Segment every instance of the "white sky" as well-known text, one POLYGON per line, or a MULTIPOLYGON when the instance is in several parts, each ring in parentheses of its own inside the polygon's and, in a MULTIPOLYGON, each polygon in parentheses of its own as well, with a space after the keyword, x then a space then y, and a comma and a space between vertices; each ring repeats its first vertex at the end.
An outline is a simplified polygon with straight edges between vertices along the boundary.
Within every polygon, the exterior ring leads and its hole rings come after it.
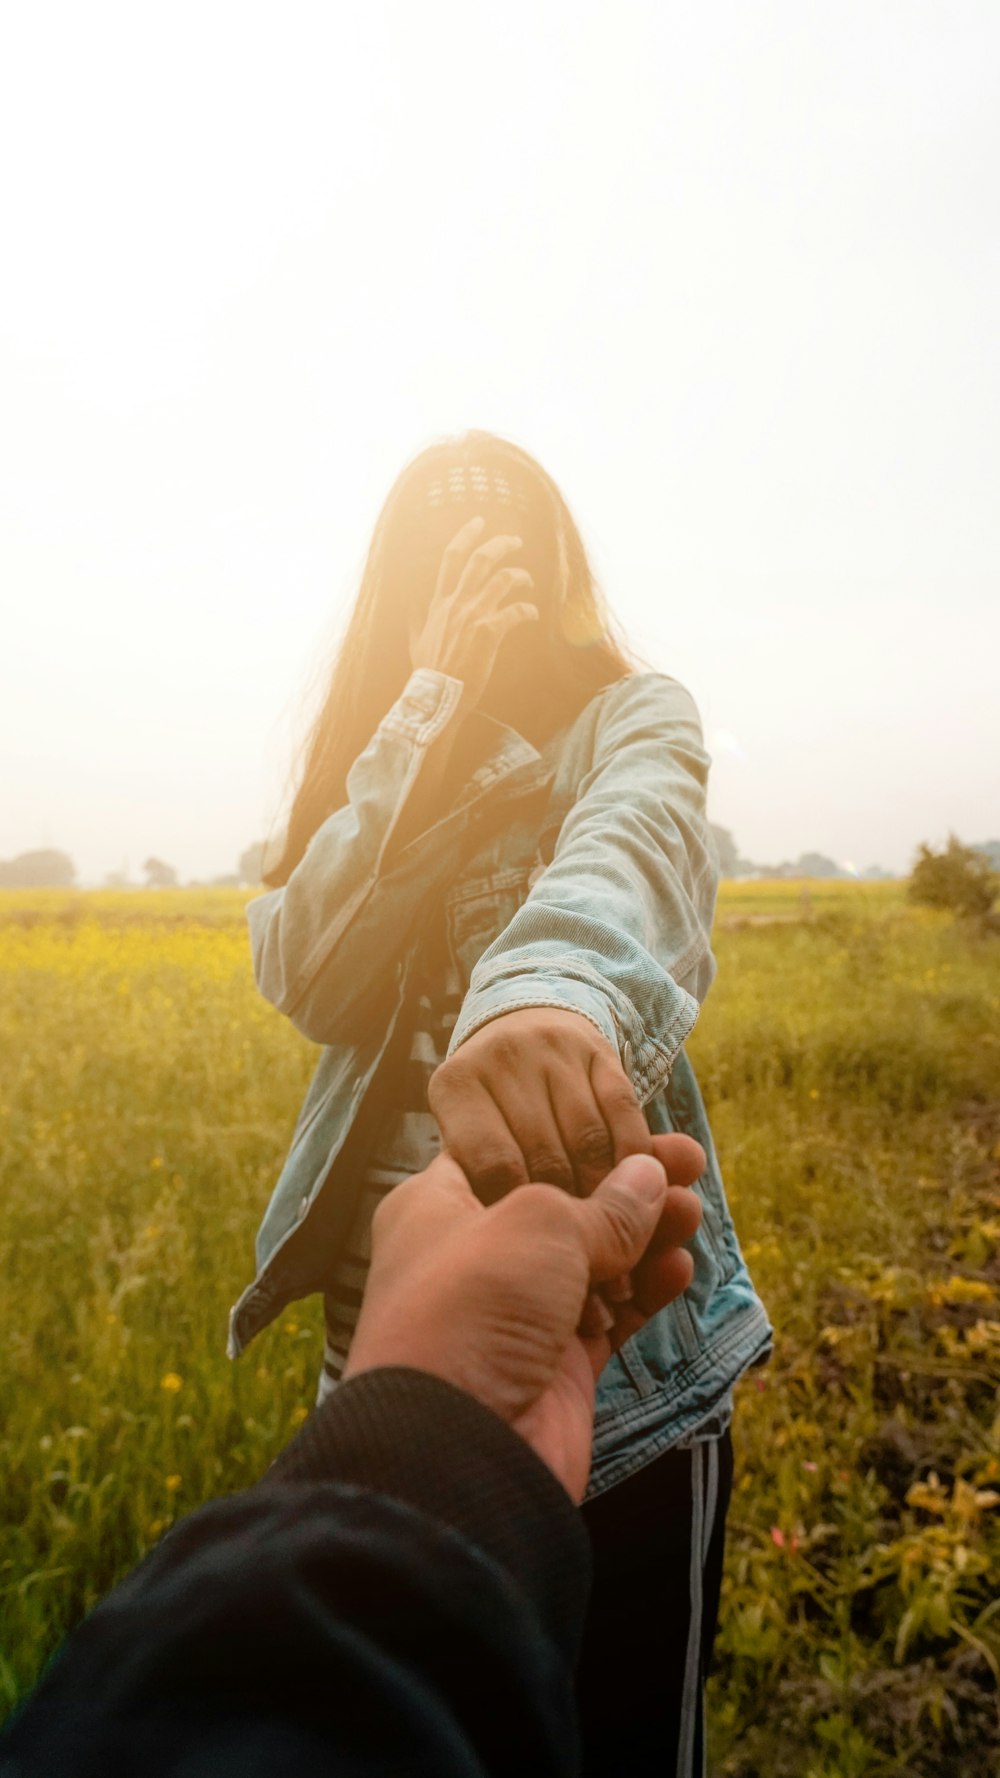
POLYGON ((682 678, 698 699, 715 762, 710 810, 752 858, 775 861, 814 847, 856 864, 906 868, 918 840, 1000 834, 998 651, 1000 10, 989 0, 844 4, 429 0, 392 4, 51 5, 7 7, 0 39, 0 858, 46 842, 70 850, 85 881, 156 852, 187 876, 223 873, 272 819, 306 690, 354 591, 377 508, 404 459, 434 436, 469 424, 503 431, 537 455, 564 489, 612 604, 649 662, 682 678))

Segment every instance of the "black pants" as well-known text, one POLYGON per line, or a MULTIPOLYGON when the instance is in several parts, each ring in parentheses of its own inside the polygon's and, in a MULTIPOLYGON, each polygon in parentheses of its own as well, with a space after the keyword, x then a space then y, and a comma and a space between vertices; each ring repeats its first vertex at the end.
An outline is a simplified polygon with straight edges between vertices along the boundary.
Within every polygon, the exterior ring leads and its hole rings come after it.
POLYGON ((577 1700, 581 1725, 583 1778, 701 1778, 704 1762, 703 1699, 718 1616, 726 1514, 732 1483, 732 1447, 728 1431, 721 1439, 686 1451, 669 1451, 582 1508, 593 1548, 594 1580, 577 1677, 577 1700))

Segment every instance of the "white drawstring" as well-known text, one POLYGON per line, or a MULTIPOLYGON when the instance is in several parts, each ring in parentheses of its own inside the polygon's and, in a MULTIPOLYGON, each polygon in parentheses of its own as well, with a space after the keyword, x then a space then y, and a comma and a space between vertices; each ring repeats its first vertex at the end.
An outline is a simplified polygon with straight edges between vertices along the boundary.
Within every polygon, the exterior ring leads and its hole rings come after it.
POLYGON ((704 1539, 704 1512, 703 1493, 704 1445, 696 1444, 691 1451, 691 1484, 692 1490, 690 1548, 690 1615, 681 1707, 676 1778, 695 1778, 693 1765, 695 1737, 701 1707, 700 1656, 702 1630, 704 1539))

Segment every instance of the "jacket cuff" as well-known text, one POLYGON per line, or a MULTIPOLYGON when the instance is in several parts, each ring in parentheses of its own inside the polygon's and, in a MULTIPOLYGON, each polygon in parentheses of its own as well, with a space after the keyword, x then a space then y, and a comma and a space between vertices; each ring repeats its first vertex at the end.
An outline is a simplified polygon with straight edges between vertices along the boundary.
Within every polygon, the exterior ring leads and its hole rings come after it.
POLYGON ((413 670, 402 692, 384 720, 384 726, 418 743, 428 743, 445 726, 459 703, 464 689, 464 681, 428 668, 418 668, 413 670))
POLYGON ((334 1481, 368 1488, 399 1501, 460 1533, 500 1564, 533 1603, 551 1635, 574 1654, 578 1647, 590 1581, 590 1549, 582 1519, 563 1487, 541 1459, 500 1418, 461 1389, 419 1370, 384 1366, 343 1382, 313 1413, 257 1485, 257 1489, 334 1481))
POLYGON ((516 1010, 549 1006, 577 1012, 594 1024, 615 1050, 641 1105, 645 1105, 669 1080, 676 1057, 698 1019, 698 1000, 670 980, 670 1002, 665 1008, 666 1026, 655 1038, 646 1032, 633 1005, 615 985, 596 976, 582 964, 565 958, 555 959, 548 968, 536 964, 529 968, 505 958, 497 964, 498 974, 469 989, 446 1051, 449 1058, 473 1033, 495 1018, 516 1010))
POLYGON ((556 973, 538 972, 514 975, 505 980, 497 980, 467 993, 449 1043, 448 1055, 491 1020, 517 1010, 546 1007, 575 1012, 588 1019, 620 1055, 624 1040, 619 1023, 611 1009, 606 995, 581 982, 569 980, 556 973))

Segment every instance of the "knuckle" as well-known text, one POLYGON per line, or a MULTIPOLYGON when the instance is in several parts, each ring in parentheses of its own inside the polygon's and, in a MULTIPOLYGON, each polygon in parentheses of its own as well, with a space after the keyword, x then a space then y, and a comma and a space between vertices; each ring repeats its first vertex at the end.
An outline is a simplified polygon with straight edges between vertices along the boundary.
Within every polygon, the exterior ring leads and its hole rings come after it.
POLYGON ((523 1048, 520 1044, 502 1031, 498 1031, 490 1038, 490 1065, 509 1068, 514 1066, 523 1048))
POLYGON ((602 1096, 604 1104, 611 1115, 623 1115, 635 1112, 638 1107, 638 1097, 626 1076, 621 1076, 613 1082, 602 1096))
POLYGON ((439 1104, 456 1091, 461 1091, 465 1077, 465 1072, 461 1065, 457 1065, 450 1059, 435 1068, 428 1081, 428 1098, 433 1107, 435 1099, 439 1104))
POLYGON ((547 1150, 538 1150, 530 1153, 526 1158, 527 1168, 532 1182, 544 1182, 568 1190, 572 1188, 573 1180, 572 1170, 564 1153, 547 1150))
POLYGON ((509 1151, 489 1151, 475 1157, 471 1164, 476 1181, 482 1187, 497 1195, 501 1195, 526 1182, 524 1167, 520 1157, 509 1151))
POLYGON ((610 1163, 613 1155, 613 1149, 608 1131, 603 1127, 599 1128, 591 1126, 582 1130, 574 1138, 574 1151, 577 1161, 585 1166, 597 1166, 610 1163))
POLYGON ((636 1245, 639 1214, 635 1201, 623 1192, 615 1191, 608 1193, 604 1206, 605 1214, 610 1225, 615 1240, 621 1251, 628 1252, 636 1245))

